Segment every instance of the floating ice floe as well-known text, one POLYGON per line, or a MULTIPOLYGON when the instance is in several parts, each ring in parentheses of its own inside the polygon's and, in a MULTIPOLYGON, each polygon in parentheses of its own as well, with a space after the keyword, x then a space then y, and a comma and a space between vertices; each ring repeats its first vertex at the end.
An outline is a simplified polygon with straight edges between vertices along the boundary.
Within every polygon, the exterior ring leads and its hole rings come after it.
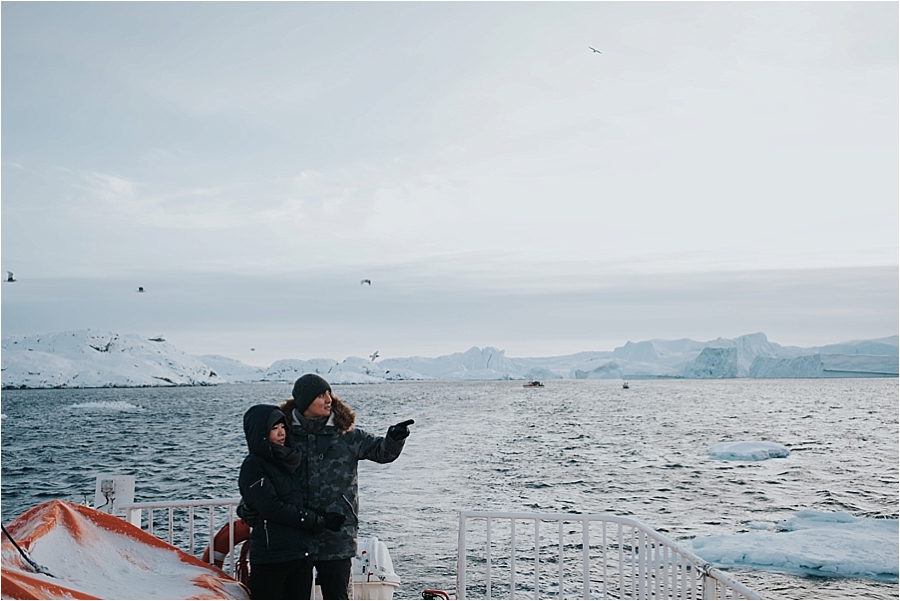
POLYGON ((818 576, 851 577, 897 582, 900 559, 900 545, 898 541, 898 519, 856 518, 845 512, 820 512, 812 510, 800 510, 793 518, 773 524, 777 531, 756 531, 742 534, 701 537, 688 541, 694 552, 707 561, 722 566, 731 566, 818 576))
POLYGON ((712 446, 707 452, 712 459, 727 460, 761 461, 772 458, 783 458, 789 455, 790 451, 786 446, 776 443, 764 441, 738 441, 719 443, 712 446))
POLYGON ((127 402, 121 401, 101 401, 97 402, 76 403, 70 406, 72 409, 87 410, 112 411, 117 411, 134 412, 145 411, 145 409, 127 402))

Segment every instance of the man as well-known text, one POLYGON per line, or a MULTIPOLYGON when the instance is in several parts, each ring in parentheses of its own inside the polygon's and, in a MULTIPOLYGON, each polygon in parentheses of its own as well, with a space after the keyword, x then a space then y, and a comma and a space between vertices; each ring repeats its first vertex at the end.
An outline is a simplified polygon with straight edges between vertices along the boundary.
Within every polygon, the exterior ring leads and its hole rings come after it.
POLYGON ((307 567, 304 571, 308 591, 312 590, 312 569, 315 565, 324 599, 349 599, 351 559, 357 552, 358 518, 358 487, 357 462, 365 458, 382 464, 392 462, 400 455, 413 420, 408 420, 390 427, 385 437, 376 436, 354 427, 356 414, 333 393, 327 381, 315 374, 306 374, 295 382, 291 399, 280 405, 290 425, 289 446, 300 451, 304 458, 297 474, 304 492, 306 507, 322 515, 338 513, 346 517, 337 530, 323 530, 313 540, 307 567))

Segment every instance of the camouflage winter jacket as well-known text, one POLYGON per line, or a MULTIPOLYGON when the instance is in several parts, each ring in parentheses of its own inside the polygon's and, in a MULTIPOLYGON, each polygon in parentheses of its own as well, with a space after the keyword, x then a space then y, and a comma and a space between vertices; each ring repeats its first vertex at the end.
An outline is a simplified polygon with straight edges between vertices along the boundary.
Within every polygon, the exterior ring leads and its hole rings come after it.
POLYGON ((359 510, 357 464, 359 460, 366 459, 381 463, 393 462, 400 454, 406 441, 372 435, 354 427, 355 415, 348 406, 333 396, 332 415, 325 426, 315 433, 308 431, 301 422, 309 424, 310 420, 303 420, 294 410, 293 399, 283 403, 281 408, 292 425, 287 444, 303 452, 304 459, 297 473, 304 491, 306 507, 320 513, 337 512, 347 517, 340 531, 325 530, 315 536, 310 549, 310 556, 318 560, 346 559, 354 556, 357 551, 358 520, 359 510))

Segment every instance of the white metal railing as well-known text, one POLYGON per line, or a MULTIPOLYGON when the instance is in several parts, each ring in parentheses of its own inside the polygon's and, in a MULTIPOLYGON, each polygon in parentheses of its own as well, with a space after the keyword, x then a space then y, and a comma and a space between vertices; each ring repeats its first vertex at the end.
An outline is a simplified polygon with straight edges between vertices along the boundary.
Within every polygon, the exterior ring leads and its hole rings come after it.
POLYGON ((626 599, 764 599, 759 594, 740 584, 693 553, 637 521, 628 518, 606 515, 515 513, 465 511, 460 513, 456 597, 461 600, 467 598, 467 588, 477 586, 477 598, 492 599, 494 569, 509 576, 509 599, 522 599, 527 594, 535 599, 551 596, 567 599, 566 583, 580 579, 581 597, 588 600, 592 597, 626 599), (472 557, 473 571, 483 571, 483 582, 471 583, 469 577, 467 546, 472 540, 484 554, 472 557), (530 560, 529 552, 533 552, 533 583, 517 583, 517 576, 528 578, 529 569, 517 567, 517 559, 530 560), (468 537, 469 521, 485 521, 484 530, 468 537), (531 522, 533 534, 517 535, 517 522, 531 522), (543 534, 554 521, 558 524, 558 539, 543 534), (499 536, 492 536, 495 520, 498 524, 499 536), (558 580, 556 594, 552 594, 554 577, 558 580), (519 539, 526 539, 524 552, 519 539), (528 539, 533 538, 534 545, 530 549, 528 539), (557 574, 550 573, 555 562, 557 574))
POLYGON ((195 529, 200 531, 208 529, 208 534, 205 538, 210 550, 209 563, 214 564, 216 555, 214 551, 214 537, 220 528, 227 525, 229 529, 229 546, 227 555, 228 561, 221 567, 230 575, 234 576, 235 557, 234 522, 236 518, 236 508, 241 498, 222 498, 203 500, 145 502, 118 505, 118 509, 126 512, 126 520, 174 546, 178 546, 190 554, 199 557, 207 547, 202 547, 199 554, 196 553, 195 529), (157 510, 165 510, 167 531, 163 536, 156 534, 154 515, 157 510), (218 527, 216 518, 217 508, 221 509, 218 513, 228 515, 218 527), (179 520, 176 524, 176 509, 182 510, 179 520), (195 508, 204 508, 208 510, 195 514, 195 508), (187 537, 186 545, 175 543, 187 537), (146 509, 146 522, 144 522, 144 513, 146 509))

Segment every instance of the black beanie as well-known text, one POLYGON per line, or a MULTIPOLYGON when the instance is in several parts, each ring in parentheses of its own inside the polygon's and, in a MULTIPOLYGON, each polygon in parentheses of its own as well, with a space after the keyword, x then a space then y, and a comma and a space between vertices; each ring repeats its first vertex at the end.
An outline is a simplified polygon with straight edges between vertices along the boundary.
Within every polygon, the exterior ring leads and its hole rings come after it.
POLYGON ((295 402, 296 409, 302 414, 317 397, 327 391, 331 391, 331 388, 327 381, 315 374, 306 374, 297 379, 293 387, 292 396, 295 402))

